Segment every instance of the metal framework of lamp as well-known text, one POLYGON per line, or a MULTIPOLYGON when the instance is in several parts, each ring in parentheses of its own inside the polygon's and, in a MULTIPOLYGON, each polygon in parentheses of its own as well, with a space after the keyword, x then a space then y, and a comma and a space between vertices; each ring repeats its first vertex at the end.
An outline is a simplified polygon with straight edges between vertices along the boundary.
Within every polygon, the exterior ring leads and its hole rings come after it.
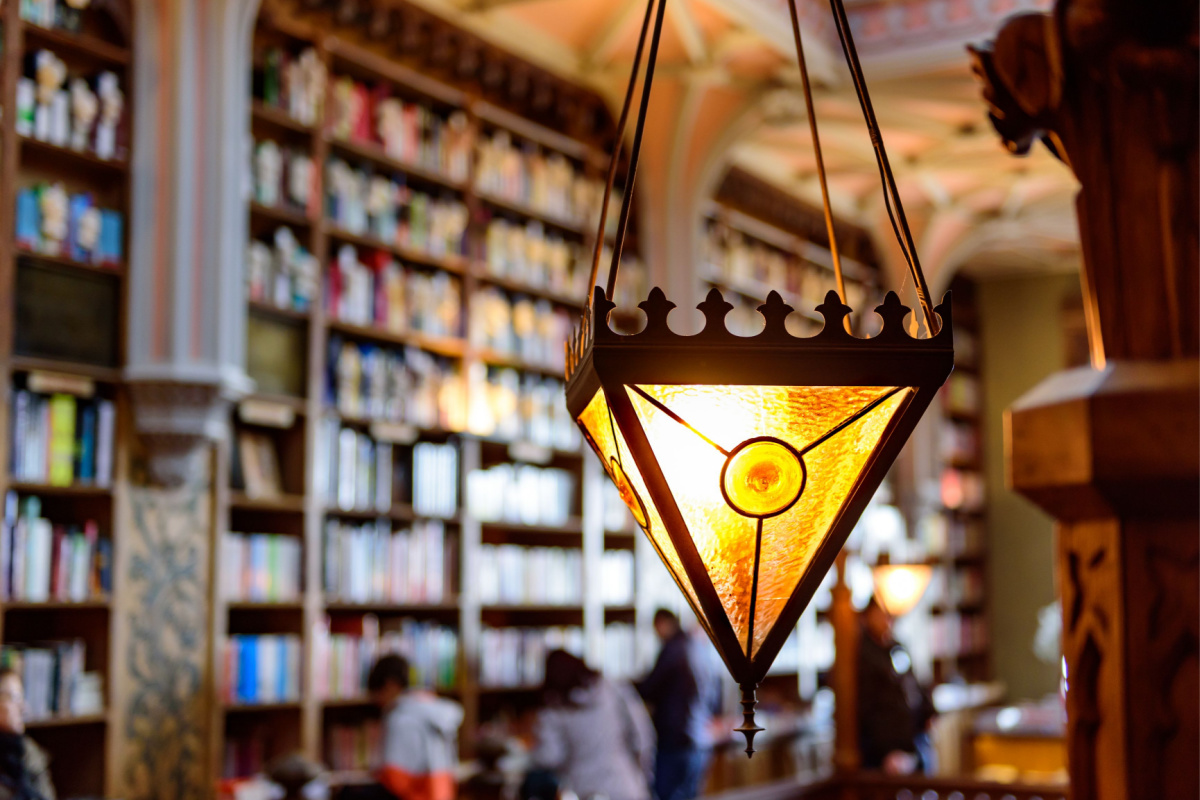
MULTIPOLYGON (((830 0, 876 149, 901 247, 909 262, 930 337, 914 338, 904 328, 909 311, 892 292, 876 310, 884 322, 880 334, 865 340, 849 333, 849 309, 832 290, 818 309, 826 323, 818 335, 802 339, 787 332, 784 320, 793 311, 774 290, 759 309, 766 326, 757 336, 741 337, 728 332, 724 319, 732 307, 715 288, 698 307, 707 320, 701 333, 686 337, 670 331, 666 317, 674 306, 657 287, 641 305, 647 323, 640 333, 622 336, 609 328, 608 319, 627 225, 666 0, 649 0, 617 132, 625 131, 652 16, 655 24, 606 290, 596 286, 608 201, 616 175, 617 152, 610 163, 589 285, 595 286, 580 326, 567 345, 567 405, 630 510, 674 578, 741 689, 747 754, 753 755, 755 691, 904 443, 954 365, 949 303, 932 308, 866 92, 840 0, 830 0)), ((825 200, 826 219, 839 291, 841 274, 794 0, 788 0, 825 200)))
POLYGON ((887 556, 883 555, 872 568, 872 575, 875 589, 875 596, 881 607, 893 618, 899 618, 910 612, 918 604, 925 593, 932 579, 933 569, 929 564, 919 563, 892 564, 887 556))

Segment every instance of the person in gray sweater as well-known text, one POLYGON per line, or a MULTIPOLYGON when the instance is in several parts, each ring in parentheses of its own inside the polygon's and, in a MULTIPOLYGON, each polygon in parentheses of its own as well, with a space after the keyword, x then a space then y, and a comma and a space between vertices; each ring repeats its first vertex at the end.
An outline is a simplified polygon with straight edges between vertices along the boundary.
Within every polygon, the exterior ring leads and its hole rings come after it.
POLYGON ((655 736, 650 718, 639 696, 631 686, 608 681, 578 658, 560 649, 547 654, 544 692, 546 707, 539 714, 535 731, 536 741, 532 759, 536 767, 555 772, 561 789, 569 789, 582 799, 601 797, 611 800, 650 800, 655 748, 655 736))

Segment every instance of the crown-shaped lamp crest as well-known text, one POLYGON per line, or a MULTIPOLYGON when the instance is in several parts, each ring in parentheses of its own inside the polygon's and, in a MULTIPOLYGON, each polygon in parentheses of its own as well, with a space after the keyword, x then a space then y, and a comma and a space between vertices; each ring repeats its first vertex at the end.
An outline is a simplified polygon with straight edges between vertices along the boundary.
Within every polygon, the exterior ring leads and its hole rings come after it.
POLYGON ((619 335, 607 325, 613 304, 597 286, 590 313, 567 346, 567 405, 634 517, 662 559, 741 688, 747 753, 753 753, 755 690, 925 409, 954 367, 949 301, 937 307, 941 330, 931 338, 915 339, 903 329, 908 310, 892 292, 876 310, 884 323, 878 335, 864 340, 847 333, 843 322, 851 310, 831 291, 817 310, 826 319, 822 331, 809 338, 794 337, 784 326, 792 308, 774 291, 758 309, 766 323, 759 334, 745 338, 728 332, 724 320, 732 307, 715 288, 698 307, 706 319, 702 331, 689 337, 673 333, 666 319, 674 306, 657 287, 641 305, 647 324, 637 335, 619 335))

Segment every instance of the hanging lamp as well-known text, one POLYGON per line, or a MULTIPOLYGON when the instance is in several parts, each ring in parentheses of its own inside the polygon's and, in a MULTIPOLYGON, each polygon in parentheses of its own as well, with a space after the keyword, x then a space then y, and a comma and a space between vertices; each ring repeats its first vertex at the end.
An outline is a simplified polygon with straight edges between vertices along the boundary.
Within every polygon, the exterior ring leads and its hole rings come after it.
POLYGON ((667 322, 673 305, 657 287, 640 306, 647 320, 640 333, 620 336, 608 324, 626 231, 667 0, 648 0, 611 158, 592 263, 591 292, 580 325, 567 345, 567 405, 624 501, 674 578, 741 689, 747 755, 753 755, 755 691, 878 486, 954 364, 949 301, 933 309, 879 131, 841 0, 831 0, 834 18, 878 161, 888 213, 910 270, 929 336, 916 339, 904 329, 908 310, 891 291, 876 310, 884 322, 878 335, 864 340, 851 334, 830 204, 795 0, 788 2, 821 186, 837 286, 816 309, 825 319, 823 331, 810 338, 796 338, 784 328, 791 309, 774 290, 759 309, 766 323, 761 333, 746 338, 729 333, 724 318, 733 307, 715 288, 698 307, 706 319, 703 331, 689 337, 673 333, 667 322), (653 29, 606 288, 596 285, 618 153, 631 110, 648 31, 653 29))
POLYGON ((927 563, 892 563, 889 555, 885 553, 880 555, 872 570, 875 597, 884 611, 893 618, 899 618, 910 612, 922 599, 932 579, 933 567, 927 563))

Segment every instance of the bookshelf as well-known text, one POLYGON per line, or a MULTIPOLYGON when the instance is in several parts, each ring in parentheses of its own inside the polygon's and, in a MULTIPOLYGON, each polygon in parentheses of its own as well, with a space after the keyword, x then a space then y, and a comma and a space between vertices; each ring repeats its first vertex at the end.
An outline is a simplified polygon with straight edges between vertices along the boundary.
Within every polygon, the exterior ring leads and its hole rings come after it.
POLYGON ((941 393, 942 416, 939 433, 941 512, 934 528, 941 557, 931 589, 934 601, 931 633, 934 651, 934 674, 936 680, 962 679, 973 683, 989 679, 991 658, 987 601, 986 500, 982 445, 983 439, 982 414, 983 394, 979 312, 976 285, 969 277, 957 276, 951 284, 955 307, 955 369, 941 393))
POLYGON ((127 106, 131 61, 128 3, 114 2, 76 11, 49 1, 35 0, 2 6, 3 56, 0 62, 0 172, 6 175, 0 194, 0 296, 7 298, 0 333, 0 375, 7 400, 0 407, 0 494, 4 499, 0 538, 0 636, 4 661, 24 674, 28 706, 27 734, 49 752, 52 777, 60 798, 105 796, 115 780, 108 772, 114 591, 112 572, 127 484, 127 401, 120 377, 124 356, 129 151, 127 106))
POLYGON ((563 340, 581 305, 606 160, 602 144, 512 112, 484 87, 456 85, 453 73, 416 67, 332 12, 284 2, 267 2, 254 36, 247 264, 248 370, 258 389, 233 412, 234 435, 223 453, 219 536, 257 554, 219 557, 214 587, 216 670, 226 702, 214 709, 212 774, 219 780, 241 777, 279 753, 298 748, 349 777, 365 768, 378 743, 378 714, 365 697, 364 671, 381 650, 402 649, 415 664, 416 681, 464 704, 462 747, 468 756, 481 732, 508 725, 533 704, 546 648, 566 646, 602 664, 621 649, 631 663, 635 612, 631 595, 605 597, 601 570, 632 584, 634 534, 623 508, 602 515, 603 475, 588 462, 562 400, 563 340), (236 692, 234 675, 261 668, 264 651, 271 670, 299 658, 298 692, 236 692), (249 570, 251 585, 284 560, 303 573, 282 581, 299 592, 271 602, 246 598, 228 573, 249 570))

